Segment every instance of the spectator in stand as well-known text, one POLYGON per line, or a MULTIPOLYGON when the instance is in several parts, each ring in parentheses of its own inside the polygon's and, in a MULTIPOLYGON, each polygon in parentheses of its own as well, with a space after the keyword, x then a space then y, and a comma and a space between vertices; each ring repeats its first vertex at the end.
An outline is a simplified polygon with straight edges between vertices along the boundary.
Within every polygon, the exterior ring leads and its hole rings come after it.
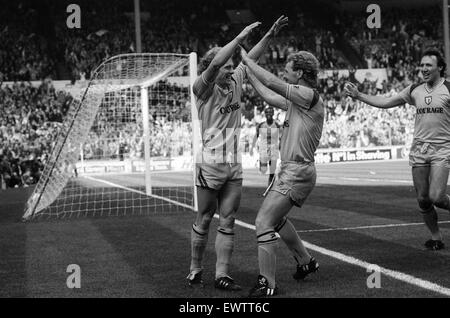
POLYGON ((46 156, 52 148, 63 119, 73 98, 64 92, 56 92, 50 81, 45 81, 38 87, 34 87, 28 83, 15 83, 11 86, 0 86, 0 154, 2 158, 2 171, 3 179, 8 187, 22 186, 35 183, 38 179, 46 156))
MULTIPOLYGON (((50 52, 49 40, 37 33, 38 17, 30 0, 24 0, 19 3, 7 2, 0 12, 0 159, 4 185, 13 186, 36 182, 38 174, 29 172, 41 168, 52 148, 73 98, 65 92, 56 92, 48 78, 56 79, 56 64, 66 65, 74 80, 83 80, 91 78, 93 70, 104 60, 116 54, 134 52, 134 23, 123 13, 131 10, 124 1, 110 0, 106 7, 104 1, 78 0, 83 9, 83 28, 67 30, 64 15, 55 16, 56 45, 55 52, 50 52), (27 81, 42 80, 41 85, 33 86, 27 81), (3 81, 17 81, 7 86, 3 85, 3 81)), ((365 23, 366 16, 349 13, 336 16, 338 27, 328 30, 307 15, 298 1, 288 1, 292 12, 301 12, 290 17, 290 29, 283 30, 260 61, 261 65, 276 74, 281 72, 287 56, 294 51, 303 50, 316 51, 323 69, 344 69, 350 67, 336 45, 336 38, 341 37, 349 40, 358 52, 361 47, 361 59, 368 58, 373 68, 387 68, 387 82, 362 81, 358 88, 365 93, 391 96, 410 84, 419 81, 418 61, 424 48, 431 45, 443 45, 436 40, 442 38, 440 21, 434 22, 433 18, 439 14, 439 8, 424 10, 390 10, 383 13, 383 29, 368 31, 357 26, 365 23)), ((142 35, 143 51, 187 53, 195 50, 201 56, 208 48, 228 42, 237 30, 225 18, 215 25, 211 24, 208 17, 222 17, 224 10, 231 2, 220 1, 210 5, 206 0, 193 2, 155 0, 142 3, 142 12, 149 12, 150 17, 142 19, 142 35)), ((326 104, 326 122, 320 147, 336 147, 409 144, 414 115, 413 107, 406 106, 400 111, 386 111, 383 115, 359 102, 342 97, 343 86, 347 78, 338 76, 336 72, 320 79, 319 90, 326 104), (353 115, 356 108, 358 116, 353 115)), ((173 156, 190 152, 190 137, 183 131, 190 131, 190 108, 188 90, 163 83, 161 87, 150 94, 152 143, 151 156, 173 156)), ((143 158, 143 140, 135 126, 141 121, 123 107, 114 113, 107 111, 99 113, 84 150, 85 160, 101 156, 116 158, 143 158), (112 116, 120 116, 125 120, 118 125, 111 125, 112 116)), ((251 87, 244 84, 243 111, 245 127, 242 136, 245 145, 246 131, 252 132, 261 119, 265 105, 251 87)), ((280 9, 268 0, 250 2, 252 12, 263 20, 271 20, 280 9)), ((70 0, 49 2, 55 12, 65 9, 70 0)), ((262 36, 255 32, 246 44, 250 46, 262 36)), ((355 70, 351 66, 348 80, 356 83, 355 70)), ((282 121, 283 112, 276 111, 275 117, 282 121)))

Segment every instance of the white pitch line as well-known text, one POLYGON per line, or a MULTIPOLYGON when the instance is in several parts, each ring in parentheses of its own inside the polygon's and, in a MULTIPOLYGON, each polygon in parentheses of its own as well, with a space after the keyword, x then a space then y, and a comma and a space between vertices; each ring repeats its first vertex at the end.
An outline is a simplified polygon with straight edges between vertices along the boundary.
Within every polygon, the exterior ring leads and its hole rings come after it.
MULTIPOLYGON (((341 231, 353 230, 364 229, 385 228, 398 227, 402 227, 413 226, 424 225, 424 223, 399 223, 395 224, 391 224, 373 225, 363 226, 351 227, 333 228, 329 228, 310 230, 302 230, 296 231, 299 233, 307 233, 320 232, 341 231)), ((437 223, 440 224, 445 224, 450 223, 450 221, 441 221, 437 223)))
POLYGON ((412 184, 412 180, 408 180, 388 179, 384 179, 370 178, 366 178, 346 177, 332 177, 322 176, 318 176, 318 179, 331 179, 336 180, 336 179, 340 180, 349 181, 359 181, 378 182, 386 182, 397 183, 408 184, 412 184))
MULTIPOLYGON (((318 176, 318 180, 322 179, 326 179, 350 181, 354 181, 375 182, 385 182, 396 183, 407 184, 412 185, 413 183, 412 179, 410 180, 390 179, 365 178, 347 177, 334 177, 322 176, 318 176)), ((450 178, 448 184, 450 185, 450 178)))
MULTIPOLYGON (((373 264, 327 249, 318 246, 305 241, 303 241, 305 247, 320 253, 347 263, 361 267, 372 272, 375 267, 379 269, 380 272, 390 277, 418 287, 432 291, 450 297, 450 289, 428 281, 400 272, 384 268, 377 265, 373 264)), ((145 195, 145 193, 134 189, 118 185, 111 182, 90 177, 84 177, 92 180, 102 182, 109 185, 121 188, 126 190, 145 195)), ((236 224, 248 229, 255 231, 256 230, 255 226, 235 219, 236 224)), ((175 204, 181 205, 191 209, 193 208, 186 205, 172 200, 157 196, 157 197, 175 204)), ((216 213, 213 217, 220 218, 216 213)))
MULTIPOLYGON (((379 269, 380 273, 392 278, 418 287, 424 289, 432 291, 450 297, 450 289, 446 287, 409 275, 404 273, 388 269, 375 264, 372 264, 344 254, 337 252, 303 241, 305 247, 312 250, 327 256, 334 258, 343 262, 351 264, 371 271, 375 268, 379 269)), ((256 230, 255 226, 241 221, 239 220, 235 220, 235 223, 247 229, 256 230)), ((219 217, 216 213, 214 217, 218 218, 219 217)))
POLYGON ((363 164, 371 165, 379 163, 380 164, 384 164, 392 162, 408 162, 408 159, 390 159, 388 160, 374 160, 354 161, 349 161, 337 162, 321 163, 317 163, 317 166, 326 166, 345 165, 354 165, 363 164))
POLYGON ((149 196, 177 205, 193 210, 195 208, 186 204, 175 201, 158 195, 152 194, 148 194, 144 192, 134 189, 116 184, 112 182, 106 181, 101 179, 93 178, 95 177, 84 176, 84 178, 103 183, 108 185, 126 190, 132 192, 147 196, 149 196))

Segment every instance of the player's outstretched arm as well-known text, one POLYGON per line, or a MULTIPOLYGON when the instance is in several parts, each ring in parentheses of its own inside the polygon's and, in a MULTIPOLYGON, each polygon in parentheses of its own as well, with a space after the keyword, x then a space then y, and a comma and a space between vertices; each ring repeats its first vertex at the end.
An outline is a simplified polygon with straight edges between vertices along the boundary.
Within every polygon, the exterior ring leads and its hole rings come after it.
POLYGON ((248 68, 247 71, 247 76, 251 84, 259 95, 263 98, 265 102, 274 107, 275 107, 279 108, 283 110, 287 110, 287 103, 286 99, 282 96, 276 93, 262 84, 248 68))
POLYGON ((277 19, 269 30, 264 36, 248 53, 249 58, 255 61, 259 61, 258 60, 262 54, 267 48, 272 38, 276 36, 280 30, 288 24, 288 17, 287 17, 283 15, 277 19))
POLYGON ((208 85, 214 81, 218 74, 220 69, 231 57, 238 46, 250 33, 253 29, 259 26, 262 22, 255 22, 243 29, 240 34, 218 51, 209 65, 203 73, 196 80, 193 86, 194 93, 197 95, 201 95, 207 89, 208 85))
POLYGON ((349 82, 344 85, 344 90, 347 95, 353 98, 361 101, 367 104, 375 107, 384 109, 391 108, 405 104, 405 102, 401 96, 402 95, 397 95, 389 97, 377 96, 373 96, 369 95, 359 92, 355 84, 349 82))
MULTIPOLYGON (((244 49, 241 49, 241 53, 242 61, 247 67, 250 72, 247 73, 252 73, 256 79, 262 83, 262 85, 276 93, 281 96, 286 96, 287 90, 289 85, 283 81, 273 74, 263 68, 257 64, 251 59, 248 56, 244 49)), ((272 105, 277 107, 277 105, 272 105)))

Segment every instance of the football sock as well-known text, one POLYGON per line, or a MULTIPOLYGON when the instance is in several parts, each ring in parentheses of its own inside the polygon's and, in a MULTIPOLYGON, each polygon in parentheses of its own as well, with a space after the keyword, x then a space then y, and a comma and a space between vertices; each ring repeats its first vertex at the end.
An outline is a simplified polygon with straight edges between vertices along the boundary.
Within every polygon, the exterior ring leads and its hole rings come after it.
POLYGON ((234 233, 233 229, 229 229, 218 227, 216 239, 215 244, 216 253, 217 257, 216 266, 216 279, 221 277, 228 276, 230 263, 234 245, 234 233))
POLYGON ((198 272, 202 270, 202 261, 205 249, 207 244, 208 238, 208 230, 204 230, 199 228, 196 224, 193 224, 191 232, 191 261, 190 272, 198 272))
POLYGON ((439 230, 437 213, 433 205, 427 210, 421 210, 424 222, 431 233, 433 241, 434 240, 442 240, 442 238, 441 234, 439 230))
POLYGON ((298 234, 293 224, 285 217, 282 222, 278 225, 276 229, 280 236, 287 246, 291 252, 298 265, 308 264, 312 256, 308 252, 298 234))
POLYGON ((278 240, 279 236, 276 232, 272 230, 261 234, 257 236, 258 248, 258 259, 260 274, 266 278, 268 282, 269 288, 275 288, 276 261, 276 254, 278 246, 278 240))

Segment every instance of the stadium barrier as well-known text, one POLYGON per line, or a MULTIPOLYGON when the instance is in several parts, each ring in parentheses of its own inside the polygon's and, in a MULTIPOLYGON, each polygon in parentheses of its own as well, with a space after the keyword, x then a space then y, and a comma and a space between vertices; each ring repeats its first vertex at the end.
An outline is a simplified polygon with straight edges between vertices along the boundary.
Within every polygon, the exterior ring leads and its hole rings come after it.
MULTIPOLYGON (((316 164, 346 162, 384 160, 399 160, 408 158, 408 146, 386 146, 384 147, 356 148, 342 149, 319 149, 315 156, 316 164)), ((145 169, 145 161, 138 159, 135 160, 127 159, 122 161, 116 160, 85 160, 76 164, 78 174, 83 175, 98 175, 112 173, 118 174, 123 173, 143 173, 145 169)), ((180 156, 171 158, 163 157, 156 157, 151 159, 150 166, 152 171, 187 171, 192 170, 192 158, 189 156, 180 156)), ((257 167, 258 159, 257 155, 252 156, 245 152, 242 156, 242 164, 244 169, 249 169, 257 167)))
POLYGON ((403 145, 404 146, 384 146, 365 148, 334 149, 318 149, 318 150, 315 156, 315 162, 319 164, 324 163, 349 162, 358 161, 388 160, 402 159, 406 159, 408 155, 408 147, 403 145))
MULTIPOLYGON (((76 165, 77 172, 81 175, 99 175, 113 173, 117 174, 124 173, 143 173, 145 170, 145 161, 141 160, 135 160, 127 159, 122 161, 118 160, 86 160, 78 162, 76 165)), ((190 157, 179 157, 177 158, 152 158, 150 161, 150 165, 153 171, 168 171, 173 170, 177 171, 188 170, 192 167, 191 163, 188 167, 183 167, 183 160, 191 161, 190 157)))

